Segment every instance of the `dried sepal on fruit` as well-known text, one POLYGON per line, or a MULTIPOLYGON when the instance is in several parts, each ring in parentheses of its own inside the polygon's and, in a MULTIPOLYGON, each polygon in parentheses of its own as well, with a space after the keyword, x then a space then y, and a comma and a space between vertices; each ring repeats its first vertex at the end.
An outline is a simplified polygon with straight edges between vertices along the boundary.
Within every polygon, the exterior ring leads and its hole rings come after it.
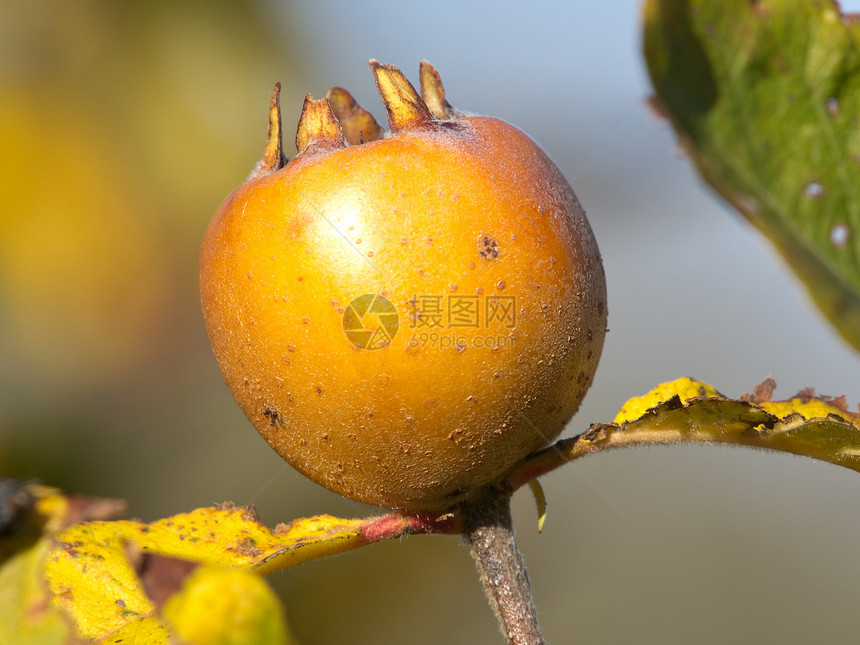
POLYGON ((421 96, 432 115, 439 119, 447 120, 462 116, 462 113, 453 107, 445 98, 445 90, 438 72, 428 61, 424 60, 420 64, 420 80, 421 96))
POLYGON ((342 126, 348 143, 352 145, 373 141, 382 138, 384 131, 369 111, 359 105, 348 91, 340 87, 333 87, 328 90, 326 97, 331 105, 333 113, 342 126))
POLYGON ((432 122, 433 117, 424 101, 399 68, 392 65, 384 65, 375 60, 371 60, 370 65, 375 77, 377 89, 383 101, 388 117, 389 127, 392 133, 418 129, 432 122))
POLYGON ((287 160, 283 152, 282 135, 282 122, 280 110, 280 97, 281 85, 279 81, 275 86, 271 97, 269 115, 269 126, 266 146, 263 158, 256 166, 248 178, 250 180, 275 172, 286 165, 287 160))
POLYGON ((299 154, 309 150, 314 152, 332 150, 344 147, 347 143, 341 124, 335 116, 327 99, 314 100, 309 93, 305 99, 296 134, 296 147, 299 154))

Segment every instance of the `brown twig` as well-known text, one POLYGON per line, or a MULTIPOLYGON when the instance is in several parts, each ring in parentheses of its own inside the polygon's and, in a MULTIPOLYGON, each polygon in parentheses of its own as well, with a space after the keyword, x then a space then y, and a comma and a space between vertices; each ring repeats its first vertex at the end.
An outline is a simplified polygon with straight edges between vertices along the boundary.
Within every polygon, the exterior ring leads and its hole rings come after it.
POLYGON ((492 486, 484 489, 462 507, 463 532, 480 575, 481 580, 491 606, 494 610, 509 645, 540 645, 544 643, 539 627, 530 584, 523 559, 516 544, 510 509, 511 490, 492 486))

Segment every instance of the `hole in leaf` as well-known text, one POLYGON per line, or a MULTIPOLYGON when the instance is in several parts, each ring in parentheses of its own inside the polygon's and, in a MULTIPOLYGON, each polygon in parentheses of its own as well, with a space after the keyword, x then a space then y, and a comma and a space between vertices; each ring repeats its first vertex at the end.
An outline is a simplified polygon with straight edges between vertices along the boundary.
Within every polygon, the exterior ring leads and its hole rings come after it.
POLYGON ((844 248, 848 242, 849 234, 849 230, 847 226, 841 223, 833 226, 830 233, 830 241, 836 248, 844 248))
POLYGON ((809 198, 814 199, 820 198, 824 193, 824 188, 820 183, 816 182, 811 182, 807 184, 804 190, 804 195, 809 198))

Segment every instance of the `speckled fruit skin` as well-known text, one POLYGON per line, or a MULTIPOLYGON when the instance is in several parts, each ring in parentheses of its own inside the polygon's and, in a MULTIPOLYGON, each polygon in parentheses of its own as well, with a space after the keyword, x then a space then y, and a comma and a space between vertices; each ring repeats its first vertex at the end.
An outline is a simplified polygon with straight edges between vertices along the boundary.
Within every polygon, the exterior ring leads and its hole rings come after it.
POLYGON ((597 244, 573 190, 550 159, 523 132, 496 118, 460 116, 373 141, 331 150, 309 147, 278 171, 240 186, 221 206, 210 225, 203 245, 200 274, 203 309, 212 346, 229 389, 260 434, 286 461, 315 482, 355 500, 392 508, 434 512, 449 508, 475 488, 500 479, 519 460, 553 440, 576 411, 596 371, 606 329, 605 280, 597 244), (381 294, 398 309, 400 328, 390 345, 376 350, 359 349, 343 334, 343 308, 362 294, 381 294), (495 295, 515 297, 516 325, 486 324, 482 314, 478 328, 450 327, 445 306, 451 296, 477 296, 482 310, 495 295), (424 295, 440 296, 443 326, 431 329, 432 312, 421 310, 424 295), (440 334, 436 343, 419 341, 424 332, 440 334), (488 254, 485 237, 496 244, 488 254))

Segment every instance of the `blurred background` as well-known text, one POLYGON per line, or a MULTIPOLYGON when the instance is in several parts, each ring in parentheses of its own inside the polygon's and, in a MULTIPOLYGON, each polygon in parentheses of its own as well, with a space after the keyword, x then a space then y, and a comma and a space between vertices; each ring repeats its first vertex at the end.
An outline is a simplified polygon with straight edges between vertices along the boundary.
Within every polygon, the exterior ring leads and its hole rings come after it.
MULTIPOLYGON (((649 87, 640 53, 639 2, 498 2, 484 8, 404 2, 202 0, 145 2, 5 0, 0 15, 0 471, 85 493, 126 498, 132 515, 147 521, 218 501, 254 502, 269 525, 316 513, 364 517, 375 510, 340 498, 285 468, 235 406, 211 355, 199 308, 197 261, 201 238, 213 212, 262 156, 271 86, 281 80, 284 129, 291 134, 305 93, 322 96, 330 85, 344 85, 380 119, 385 117, 366 63, 370 57, 398 65, 416 82, 418 62, 425 57, 439 69, 453 105, 508 120, 538 139, 571 180, 600 242, 608 279, 611 329, 595 384, 566 434, 611 420, 624 400, 684 374, 707 381, 728 396, 739 396, 770 375, 783 399, 807 386, 860 403, 860 360, 818 314, 767 242, 700 183, 677 148, 671 129, 646 109, 649 87)), ((839 642, 860 633, 860 476, 810 460, 740 450, 686 447, 626 451, 592 457, 544 478, 550 513, 542 536, 528 491, 515 497, 515 518, 548 643, 839 642)), ((420 537, 375 546, 273 576, 301 644, 501 643, 466 549, 453 537, 420 537)))

